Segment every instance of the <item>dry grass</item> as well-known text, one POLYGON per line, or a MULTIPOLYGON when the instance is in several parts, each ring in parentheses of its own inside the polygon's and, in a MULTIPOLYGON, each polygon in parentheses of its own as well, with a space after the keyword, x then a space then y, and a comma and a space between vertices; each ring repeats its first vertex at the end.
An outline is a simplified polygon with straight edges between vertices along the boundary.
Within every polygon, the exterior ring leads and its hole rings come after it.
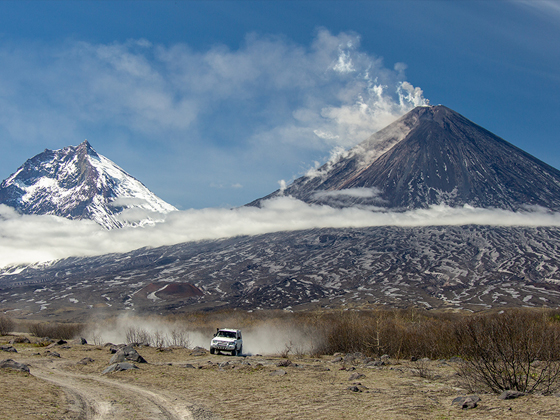
MULTIPOLYGON (((367 368, 360 363, 354 364, 330 363, 334 356, 291 358, 292 366, 277 368, 275 364, 284 360, 280 356, 238 357, 211 355, 194 356, 189 349, 174 349, 162 351, 147 346, 136 349, 150 363, 138 365, 141 369, 100 376, 103 369, 108 366, 111 355, 107 347, 73 344, 70 349, 54 348, 61 356, 61 368, 71 373, 107 379, 122 384, 130 384, 190 401, 193 407, 214 415, 218 419, 367 419, 525 419, 529 417, 554 420, 560 416, 560 397, 532 395, 509 401, 500 400, 495 394, 480 394, 482 400, 476 409, 462 410, 450 404, 454 398, 467 392, 459 381, 455 363, 436 361, 424 362, 423 369, 429 369, 430 377, 422 378, 416 374, 417 363, 390 359, 390 364, 376 368, 367 368), (349 380, 351 373, 363 373, 365 377, 353 381, 349 380), (86 365, 77 364, 84 356, 96 360, 86 365), (362 392, 352 392, 347 388, 356 382, 362 392), (286 371, 285 376, 270 376, 278 368, 286 371), (355 367, 352 371, 340 369, 355 367), (218 365, 227 361, 229 365, 218 365)), ((13 418, 13 407, 29 407, 25 413, 36 413, 31 418, 70 418, 59 389, 31 376, 2 372, 0 376, 3 391, 0 418, 13 418)), ((38 348, 31 344, 16 344, 18 351, 12 358, 30 362, 32 374, 34 367, 49 358, 44 348, 38 348)))
POLYGON ((28 419, 32 420, 39 419, 57 420, 64 419, 67 411, 66 408, 67 402, 64 394, 59 387, 45 382, 29 374, 4 369, 0 369, 0 408, 0 419, 4 420, 21 419, 28 419))

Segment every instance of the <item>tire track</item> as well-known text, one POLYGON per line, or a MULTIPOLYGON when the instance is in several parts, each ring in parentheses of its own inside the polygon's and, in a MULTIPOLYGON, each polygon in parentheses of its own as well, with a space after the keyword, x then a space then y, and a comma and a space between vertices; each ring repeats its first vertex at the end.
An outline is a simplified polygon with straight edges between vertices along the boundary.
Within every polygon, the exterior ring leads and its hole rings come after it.
POLYGON ((31 362, 31 374, 39 378, 61 387, 67 393, 71 418, 91 420, 106 420, 130 418, 152 420, 196 420, 187 406, 188 402, 178 398, 171 398, 163 394, 137 386, 90 374, 86 375, 69 372, 63 369, 64 362, 48 360, 31 362))

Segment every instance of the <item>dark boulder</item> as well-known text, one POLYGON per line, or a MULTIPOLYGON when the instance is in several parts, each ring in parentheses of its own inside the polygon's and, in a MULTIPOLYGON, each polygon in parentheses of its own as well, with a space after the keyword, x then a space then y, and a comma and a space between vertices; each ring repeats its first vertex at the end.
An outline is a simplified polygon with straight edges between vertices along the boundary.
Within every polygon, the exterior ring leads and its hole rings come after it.
POLYGON ((515 399, 520 397, 526 395, 525 393, 518 391, 510 390, 506 390, 498 397, 503 400, 515 399))
POLYGON ((111 364, 124 362, 127 361, 131 361, 139 363, 148 363, 132 346, 126 346, 119 349, 110 360, 111 364))
POLYGON ((7 359, 5 360, 0 361, 0 368, 3 369, 10 369, 28 373, 30 372, 29 366, 25 364, 16 362, 11 359, 7 359))
POLYGON ((17 353, 17 351, 13 346, 9 345, 2 345, 1 347, 0 345, 0 349, 1 351, 17 353))
POLYGON ((116 372, 134 369, 140 369, 135 365, 130 363, 124 362, 122 363, 115 363, 105 369, 102 373, 103 374, 111 373, 112 372, 116 372))
POLYGON ((462 409, 471 409, 476 408, 478 403, 481 399, 476 395, 472 395, 468 396, 463 396, 457 397, 452 401, 452 405, 456 405, 462 409))

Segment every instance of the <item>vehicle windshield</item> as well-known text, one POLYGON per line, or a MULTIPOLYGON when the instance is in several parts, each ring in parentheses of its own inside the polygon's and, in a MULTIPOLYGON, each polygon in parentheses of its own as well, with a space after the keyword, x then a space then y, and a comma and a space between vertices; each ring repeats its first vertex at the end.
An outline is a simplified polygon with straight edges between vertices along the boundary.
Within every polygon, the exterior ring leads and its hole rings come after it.
POLYGON ((236 334, 235 332, 227 331, 220 331, 217 333, 217 337, 234 338, 236 338, 236 334))

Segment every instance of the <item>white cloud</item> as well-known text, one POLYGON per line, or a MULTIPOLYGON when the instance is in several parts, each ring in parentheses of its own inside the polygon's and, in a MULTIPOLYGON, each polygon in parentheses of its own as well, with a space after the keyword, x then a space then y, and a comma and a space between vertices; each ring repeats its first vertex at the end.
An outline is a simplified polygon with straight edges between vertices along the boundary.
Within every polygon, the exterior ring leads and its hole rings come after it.
POLYGON ((370 198, 379 196, 380 192, 377 188, 361 188, 349 188, 340 190, 326 191, 319 191, 314 194, 315 198, 342 197, 370 198))
POLYGON ((409 227, 459 225, 532 226, 560 226, 560 214, 537 208, 529 209, 525 212, 511 212, 504 210, 475 208, 468 206, 453 208, 445 206, 435 206, 425 209, 402 212, 371 211, 357 208, 334 209, 328 206, 309 205, 289 197, 282 197, 265 202, 263 208, 245 207, 230 210, 214 208, 173 212, 167 215, 165 222, 139 228, 129 228, 107 231, 91 221, 73 221, 53 216, 21 216, 8 207, 0 205, 0 266, 19 263, 42 262, 72 256, 97 255, 114 252, 124 252, 147 246, 155 247, 205 239, 214 239, 246 235, 254 235, 280 231, 290 231, 317 228, 357 228, 375 226, 405 226, 409 227))
POLYGON ((123 43, 99 44, 71 41, 56 46, 35 44, 0 45, 0 124, 6 135, 0 142, 46 145, 54 139, 82 141, 84 133, 100 129, 109 138, 95 140, 110 142, 117 132, 127 132, 134 144, 157 142, 162 146, 178 143, 199 148, 223 142, 223 132, 211 132, 216 128, 239 122, 237 130, 228 132, 227 143, 237 143, 238 150, 268 148, 280 156, 283 145, 304 149, 325 150, 336 145, 350 147, 363 140, 422 101, 422 91, 406 83, 403 64, 396 65, 394 70, 385 68, 381 59, 360 50, 360 37, 353 33, 332 34, 321 29, 310 46, 296 45, 281 37, 249 35, 238 49, 216 46, 204 51, 193 51, 187 44, 155 45, 144 38, 123 43))

